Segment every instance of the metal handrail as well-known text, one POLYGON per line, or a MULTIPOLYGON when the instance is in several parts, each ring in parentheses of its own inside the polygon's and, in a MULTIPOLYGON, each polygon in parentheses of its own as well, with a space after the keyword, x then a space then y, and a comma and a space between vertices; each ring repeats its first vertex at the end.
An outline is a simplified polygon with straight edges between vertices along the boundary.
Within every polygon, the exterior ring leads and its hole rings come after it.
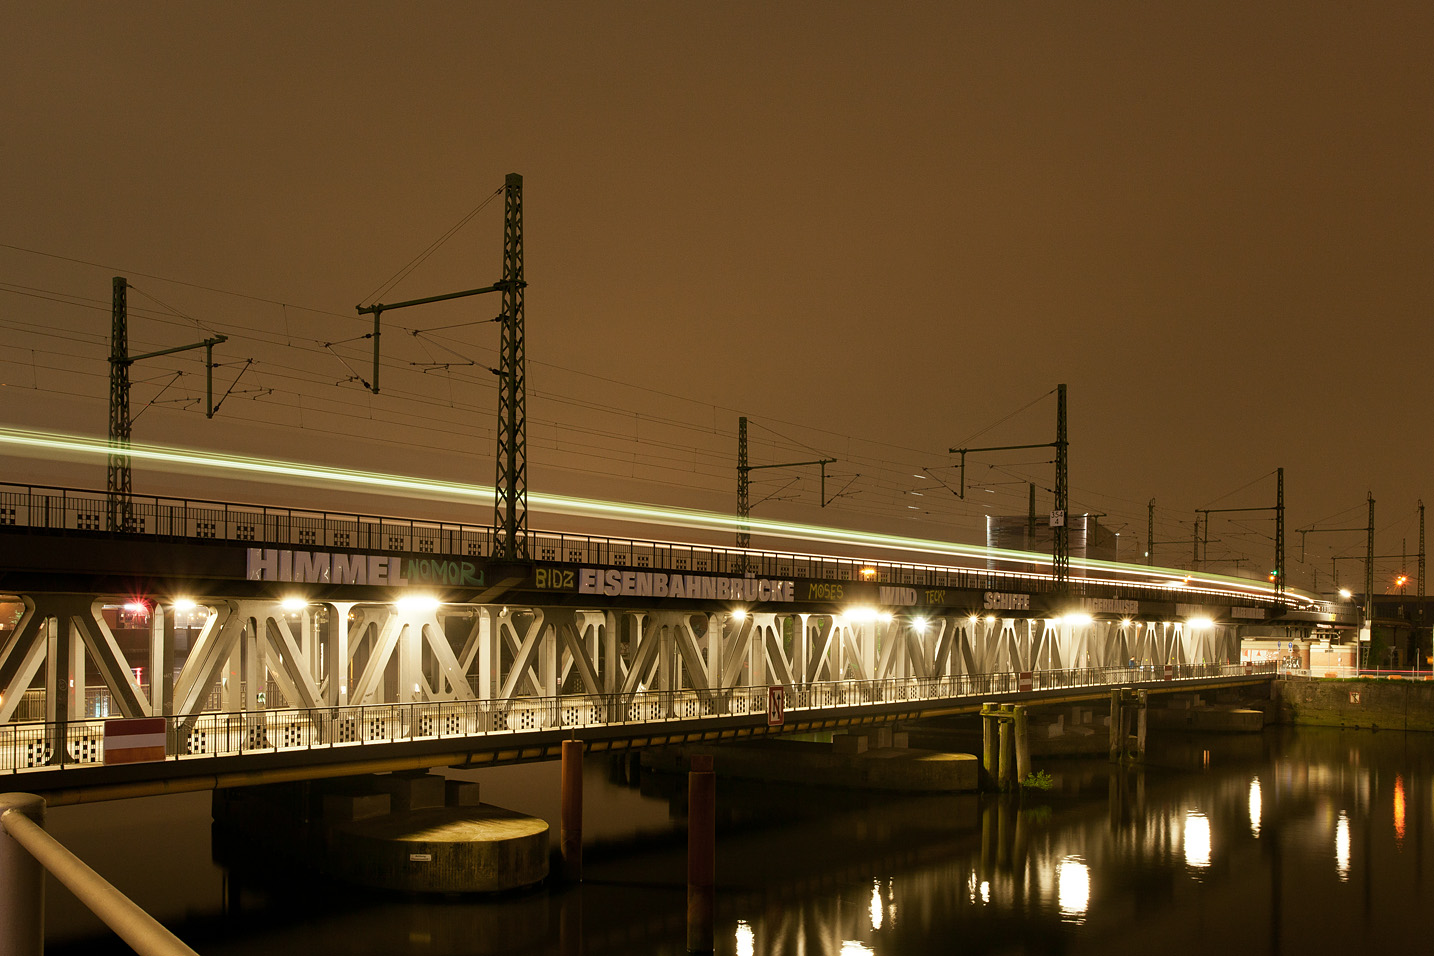
MULTIPOLYGON (((1049 570, 1049 555, 993 555, 987 560, 1016 567, 953 566, 656 541, 536 530, 529 535, 529 549, 538 560, 566 563, 588 562, 631 569, 756 574, 768 576, 800 576, 823 580, 969 589, 1017 589, 1037 594, 1056 590, 1057 583, 1049 570)), ((351 548, 362 550, 426 552, 459 558, 490 556, 492 528, 462 523, 161 496, 133 496, 135 525, 119 533, 150 537, 232 541, 252 545, 351 548)), ((0 523, 67 531, 105 532, 101 525, 107 496, 100 491, 0 482, 0 523), (60 515, 51 514, 51 501, 59 503, 60 515), (37 509, 44 520, 34 521, 37 509)), ((1177 600, 1182 592, 1174 583, 1136 580, 1095 584, 1100 593, 1162 601, 1177 600)), ((1222 600, 1259 606, 1269 604, 1261 596, 1231 592, 1220 595, 1222 600)), ((1072 579, 1073 593, 1084 594, 1092 585, 1072 579)))
MULTIPOLYGON (((0 828, 64 885, 104 923, 141 956, 199 956, 195 951, 76 856, 26 813, 13 805, 0 813, 0 828)), ((6 794, 12 798, 24 798, 32 795, 6 794)), ((34 797, 43 808, 42 798, 34 797)))
MULTIPOLYGON (((768 684, 716 689, 649 690, 625 694, 580 694, 500 700, 464 700, 335 705, 316 708, 285 708, 166 716, 166 761, 200 761, 249 753, 367 747, 431 739, 479 739, 541 729, 659 725, 681 720, 759 715, 766 710, 768 684), (194 750, 192 733, 204 738, 203 749, 194 750)), ((1275 662, 1259 664, 1172 663, 1168 679, 1162 665, 1091 667, 1029 672, 1030 688, 1021 687, 1021 673, 1006 670, 989 674, 803 682, 785 685, 785 710, 796 713, 841 707, 980 699, 983 695, 1106 685, 1160 685, 1221 676, 1273 676, 1279 672, 1275 662)), ((102 720, 67 720, 63 736, 57 724, 46 722, 0 725, 0 776, 104 762, 99 742, 102 720)))

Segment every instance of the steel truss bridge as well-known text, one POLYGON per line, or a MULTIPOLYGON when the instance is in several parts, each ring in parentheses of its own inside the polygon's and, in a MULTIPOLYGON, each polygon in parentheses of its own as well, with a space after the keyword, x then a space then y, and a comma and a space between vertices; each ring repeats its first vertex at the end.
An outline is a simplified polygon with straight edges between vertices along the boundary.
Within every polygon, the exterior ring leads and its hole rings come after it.
POLYGON ((129 531, 103 531, 108 499, 104 493, 0 484, 0 773, 33 774, 26 786, 62 785, 364 761, 390 756, 475 762, 540 756, 566 735, 625 745, 766 733, 770 708, 785 709, 787 730, 913 716, 1004 694, 1057 694, 1141 681, 1239 679, 1273 670, 1239 665, 1239 627, 1251 625, 1305 627, 1337 619, 1340 608, 1249 582, 1173 571, 1075 565, 1069 590, 1057 590, 1040 556, 998 556, 981 568, 544 533, 530 535, 533 562, 494 560, 490 528, 177 499, 135 498, 129 531), (162 762, 109 767, 105 727, 114 718, 164 718, 162 762))

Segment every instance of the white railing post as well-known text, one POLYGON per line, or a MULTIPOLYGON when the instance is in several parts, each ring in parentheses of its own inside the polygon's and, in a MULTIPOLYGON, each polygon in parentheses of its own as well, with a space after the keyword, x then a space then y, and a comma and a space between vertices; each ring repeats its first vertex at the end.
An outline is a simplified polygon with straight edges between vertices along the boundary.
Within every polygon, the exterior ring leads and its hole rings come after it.
MULTIPOLYGON (((31 858, 36 867, 47 870, 140 956, 198 956, 195 952, 146 912, 96 873, 43 829, 44 801, 30 794, 11 793, 0 795, 0 830, 5 831, 1 839, 31 858), (39 803, 39 820, 34 817, 29 800, 39 803)), ((41 882, 40 895, 24 911, 5 911, 0 929, 0 952, 26 955, 43 953, 43 886, 41 882), (27 940, 30 931, 29 922, 33 920, 41 936, 39 945, 33 949, 9 948, 8 933, 17 920, 23 922, 27 940)), ((10 870, 0 870, 8 879, 10 870)))
POLYGON ((0 952, 14 956, 42 956, 44 935, 44 870, 40 863, 8 832, 7 821, 21 815, 43 828, 46 802, 40 796, 22 793, 0 793, 0 952))

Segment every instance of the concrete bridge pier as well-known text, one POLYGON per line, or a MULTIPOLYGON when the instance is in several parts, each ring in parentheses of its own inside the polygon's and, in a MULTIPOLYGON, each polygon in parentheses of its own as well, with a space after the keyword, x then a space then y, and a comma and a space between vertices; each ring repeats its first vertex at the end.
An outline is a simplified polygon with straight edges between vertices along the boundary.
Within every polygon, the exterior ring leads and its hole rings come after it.
POLYGON ((1110 758, 1111 762, 1143 761, 1145 755, 1148 723, 1148 691, 1129 688, 1112 688, 1109 736, 1110 744, 1110 758))

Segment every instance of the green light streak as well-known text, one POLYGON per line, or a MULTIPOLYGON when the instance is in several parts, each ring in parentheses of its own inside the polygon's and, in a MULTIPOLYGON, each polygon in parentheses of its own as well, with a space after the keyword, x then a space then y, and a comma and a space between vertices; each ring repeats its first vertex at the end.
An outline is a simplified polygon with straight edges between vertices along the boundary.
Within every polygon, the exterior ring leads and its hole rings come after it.
MULTIPOLYGON (((817 541, 985 561, 993 559, 1025 563, 1049 563, 1050 555, 968 545, 931 539, 873 533, 756 518, 741 519, 736 516, 698 510, 528 492, 529 509, 557 514, 717 531, 734 531, 744 527, 752 532, 805 542, 817 541)), ((146 462, 174 472, 216 475, 279 483, 299 483, 330 488, 348 488, 373 493, 485 504, 493 500, 493 487, 226 454, 151 444, 131 444, 124 453, 134 460, 146 462)), ((0 426, 0 446, 22 456, 75 460, 107 459, 113 450, 107 440, 0 426)), ((1091 572, 1135 573, 1146 579, 1167 576, 1169 585, 1197 592, 1209 587, 1234 588, 1251 595, 1272 598, 1275 590, 1251 580, 1214 574, 1192 575, 1183 570, 1089 559, 1071 559, 1071 566, 1091 572)))

